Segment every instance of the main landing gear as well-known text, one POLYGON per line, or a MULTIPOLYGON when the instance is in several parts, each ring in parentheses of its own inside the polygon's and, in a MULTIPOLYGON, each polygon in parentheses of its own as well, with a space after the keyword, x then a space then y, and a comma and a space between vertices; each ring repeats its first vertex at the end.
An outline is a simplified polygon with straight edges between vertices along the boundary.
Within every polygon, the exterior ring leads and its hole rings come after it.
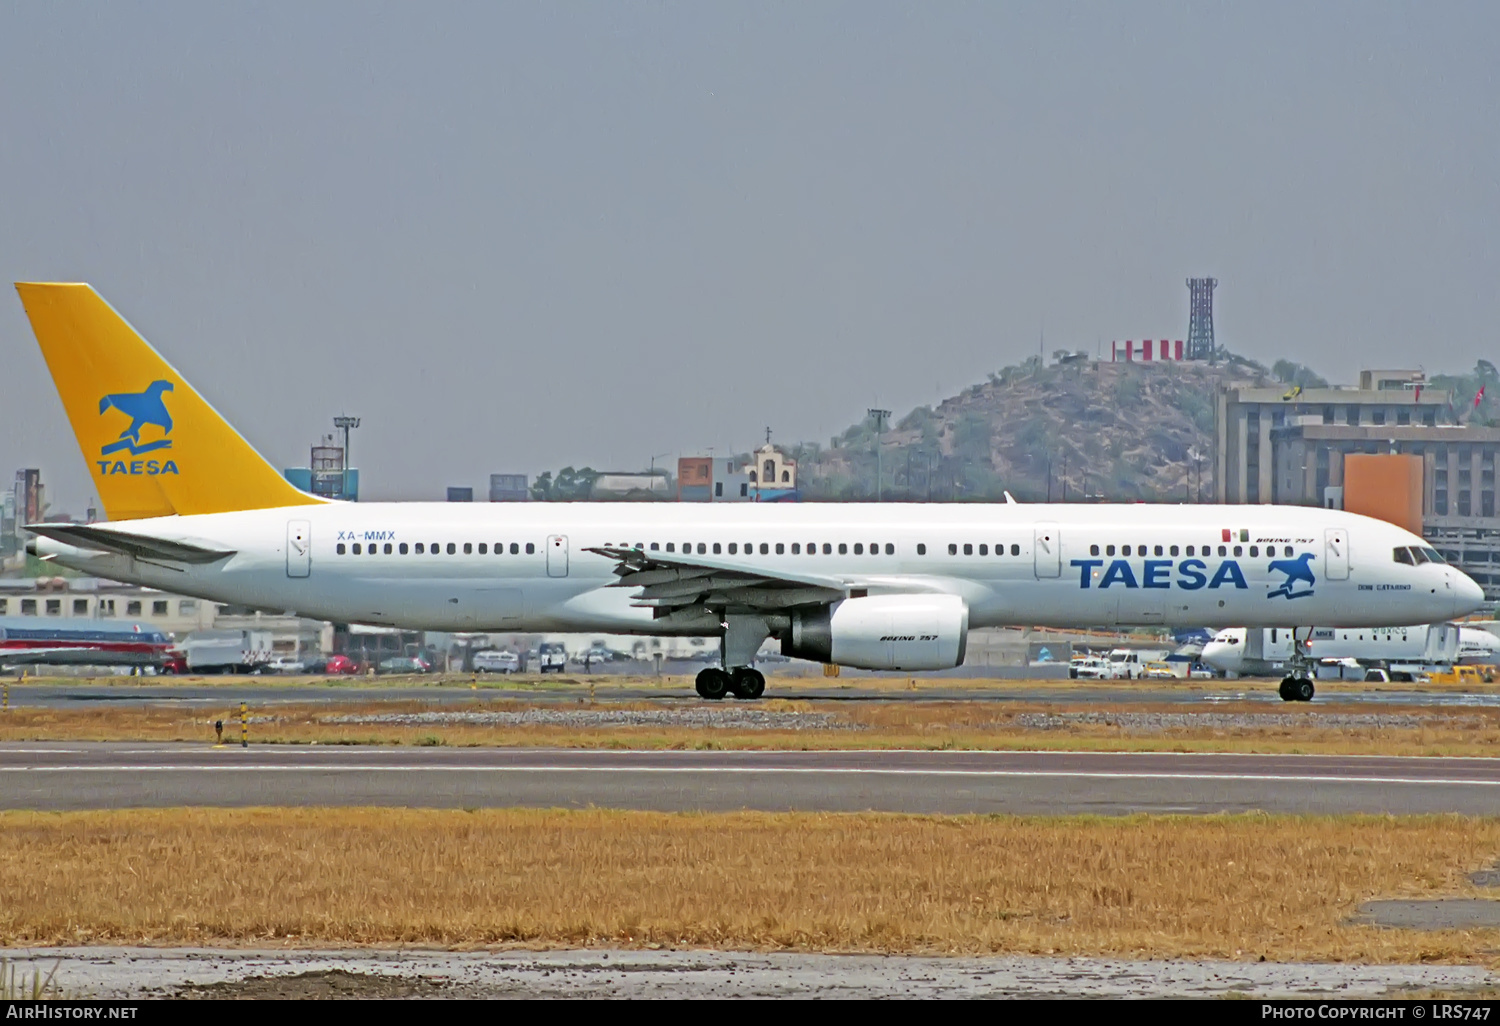
POLYGON ((1298 701, 1307 702, 1313 700, 1315 689, 1311 676, 1312 662, 1303 651, 1303 641, 1299 641, 1296 628, 1292 628, 1293 641, 1290 673, 1281 683, 1278 694, 1282 700, 1287 702, 1298 701))
POLYGON ((719 700, 730 694, 739 699, 753 700, 761 697, 765 688, 765 677, 752 667, 744 666, 728 671, 715 667, 706 668, 698 673, 694 687, 701 697, 711 700, 719 700))
POLYGON ((1280 698, 1284 701, 1310 701, 1314 698, 1315 689, 1312 680, 1306 677, 1288 676, 1281 683, 1279 690, 1280 698))

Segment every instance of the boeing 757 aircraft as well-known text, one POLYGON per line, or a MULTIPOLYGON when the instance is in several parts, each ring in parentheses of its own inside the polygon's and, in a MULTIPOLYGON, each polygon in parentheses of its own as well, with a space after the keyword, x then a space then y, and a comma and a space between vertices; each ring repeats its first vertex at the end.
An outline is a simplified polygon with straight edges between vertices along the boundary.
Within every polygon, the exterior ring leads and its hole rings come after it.
MULTIPOLYGON (((1060 627, 1171 624, 1286 627, 1296 624, 1395 626, 1462 616, 1483 604, 1479 585, 1433 556, 1421 538, 1389 524, 1345 512, 1301 507, 1199 505, 554 503, 499 504, 328 502, 295 489, 87 284, 18 283, 18 290, 110 520, 106 525, 31 524, 36 555, 84 572, 217 601, 335 621, 453 631, 566 631, 718 637, 722 664, 699 673, 696 688, 706 698, 761 696, 765 678, 750 665, 765 639, 776 637, 787 655, 874 670, 935 670, 962 663, 968 629, 1019 623, 1060 627)), ((1313 697, 1305 666, 1292 673, 1299 699, 1313 697)))

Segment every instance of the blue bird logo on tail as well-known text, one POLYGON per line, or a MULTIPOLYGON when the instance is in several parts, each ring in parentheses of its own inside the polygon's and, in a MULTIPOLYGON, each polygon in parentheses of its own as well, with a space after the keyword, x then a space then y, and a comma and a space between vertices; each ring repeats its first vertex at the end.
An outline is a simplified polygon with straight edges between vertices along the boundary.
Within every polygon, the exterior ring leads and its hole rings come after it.
POLYGON ((120 393, 103 396, 98 407, 100 415, 113 408, 132 418, 130 423, 120 435, 119 440, 101 447, 101 455, 107 455, 124 450, 136 455, 172 447, 172 442, 169 437, 143 444, 140 438, 142 428, 149 425, 161 428, 164 435, 170 435, 174 424, 164 402, 164 393, 173 390, 173 384, 165 380, 156 380, 140 393, 120 393))
POLYGON ((1286 574, 1286 578, 1279 588, 1275 588, 1268 593, 1267 598, 1279 596, 1291 599, 1312 595, 1316 579, 1309 562, 1315 557, 1312 553, 1304 553, 1294 559, 1276 559, 1269 562, 1269 570, 1286 574), (1305 583, 1306 589, 1299 591, 1295 590, 1298 583, 1305 583))

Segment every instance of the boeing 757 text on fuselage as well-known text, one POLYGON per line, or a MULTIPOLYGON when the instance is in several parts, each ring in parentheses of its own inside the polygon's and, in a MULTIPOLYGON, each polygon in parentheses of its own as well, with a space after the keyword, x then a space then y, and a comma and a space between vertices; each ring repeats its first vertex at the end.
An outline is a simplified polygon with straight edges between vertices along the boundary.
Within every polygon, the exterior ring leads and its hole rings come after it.
POLYGON ((1424 540, 1390 524, 1345 512, 1303 507, 1031 504, 351 503, 326 501, 293 488, 88 284, 19 284, 18 290, 110 520, 106 525, 32 524, 37 555, 80 571, 217 601, 335 621, 450 631, 574 631, 718 637, 723 663, 698 675, 704 697, 758 697, 765 681, 750 663, 768 636, 792 656, 875 670, 934 670, 962 663, 968 629, 1019 623, 1059 627, 1174 624, 1290 627, 1296 624, 1392 626, 1448 619, 1478 609, 1484 597, 1472 579, 1439 561, 1400 558, 1424 540))

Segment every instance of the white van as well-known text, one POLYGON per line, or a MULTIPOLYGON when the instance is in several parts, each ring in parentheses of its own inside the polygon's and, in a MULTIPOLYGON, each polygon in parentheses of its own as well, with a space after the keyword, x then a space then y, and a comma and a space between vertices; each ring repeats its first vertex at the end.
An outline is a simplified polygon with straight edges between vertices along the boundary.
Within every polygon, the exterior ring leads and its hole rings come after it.
POLYGON ((475 672, 482 673, 502 673, 506 674, 519 672, 521 668, 520 656, 514 651, 490 650, 474 652, 472 659, 472 665, 475 672))

